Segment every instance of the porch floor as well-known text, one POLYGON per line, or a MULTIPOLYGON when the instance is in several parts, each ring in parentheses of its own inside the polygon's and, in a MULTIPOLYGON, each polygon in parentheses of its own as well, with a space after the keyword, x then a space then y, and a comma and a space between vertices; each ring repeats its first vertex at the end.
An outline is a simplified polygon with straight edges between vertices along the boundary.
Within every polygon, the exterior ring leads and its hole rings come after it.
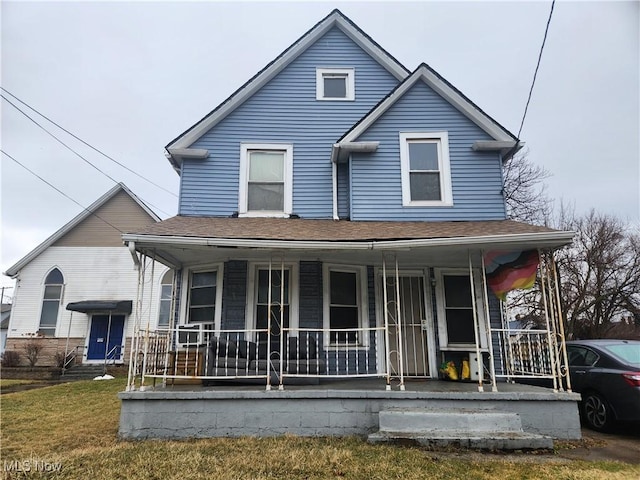
MULTIPOLYGON (((422 378, 405 378, 405 392, 414 392, 451 393, 457 392, 472 393, 516 393, 563 394, 568 392, 554 392, 552 388, 548 388, 518 383, 502 382, 497 382, 497 392, 492 392, 492 384, 483 382, 483 392, 478 392, 478 381, 451 381, 422 378)), ((346 391, 386 391, 386 380, 382 378, 334 379, 323 379, 318 383, 302 383, 296 378, 285 379, 284 391, 325 391, 329 390, 346 391)), ((260 380, 254 383, 244 383, 233 381, 221 381, 208 386, 189 384, 172 384, 168 379, 166 388, 162 386, 161 379, 156 379, 155 386, 152 379, 147 379, 145 390, 166 391, 200 392, 204 391, 229 392, 266 391, 264 381, 260 380)), ((393 392, 399 392, 399 380, 392 380, 391 387, 393 392)), ((279 384, 272 384, 271 391, 278 391, 279 384)))

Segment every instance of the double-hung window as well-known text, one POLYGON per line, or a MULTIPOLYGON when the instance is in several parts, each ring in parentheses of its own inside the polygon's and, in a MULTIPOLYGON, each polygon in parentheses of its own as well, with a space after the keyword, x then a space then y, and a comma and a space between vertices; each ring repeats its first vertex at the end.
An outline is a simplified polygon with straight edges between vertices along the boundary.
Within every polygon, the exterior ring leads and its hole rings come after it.
POLYGON ((316 100, 323 100, 352 101, 355 99, 355 72, 353 68, 316 68, 316 100))
POLYGON ((486 347, 486 332, 483 302, 479 292, 481 287, 476 277, 474 285, 475 302, 472 295, 471 281, 468 272, 452 270, 444 270, 436 269, 436 292, 440 341, 441 348, 452 350, 468 350, 475 347, 476 329, 474 317, 478 322, 477 328, 481 349, 486 347), (474 306, 477 311, 474 316, 474 306))
POLYGON ((186 297, 185 320, 179 327, 179 343, 206 343, 212 329, 220 329, 222 292, 222 266, 218 265, 195 270, 189 270, 183 278, 183 285, 187 285, 185 297, 186 297))
POLYGON ((452 206, 452 195, 448 140, 448 132, 412 132, 410 133, 400 133, 400 150, 402 185, 403 206, 452 206))
POLYGON ((291 144, 241 144, 239 213, 244 216, 286 216, 290 214, 292 209, 292 163, 293 149, 291 144))
POLYGON ((331 346, 350 345, 366 345, 368 341, 368 332, 361 330, 366 324, 367 313, 366 302, 367 295, 366 286, 366 271, 364 267, 325 266, 324 276, 324 328, 329 331, 325 335, 325 343, 331 346))

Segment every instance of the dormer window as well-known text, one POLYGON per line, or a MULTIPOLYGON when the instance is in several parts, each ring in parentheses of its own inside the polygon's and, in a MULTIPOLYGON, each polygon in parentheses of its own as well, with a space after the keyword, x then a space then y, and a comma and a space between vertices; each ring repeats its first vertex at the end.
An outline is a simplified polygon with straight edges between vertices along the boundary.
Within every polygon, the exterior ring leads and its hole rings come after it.
POLYGON ((293 147, 289 144, 241 144, 239 203, 239 215, 244 216, 262 216, 281 217, 290 215, 292 210, 292 169, 293 147))
POLYGON ((316 68, 316 100, 353 101, 355 98, 355 72, 353 68, 316 68))

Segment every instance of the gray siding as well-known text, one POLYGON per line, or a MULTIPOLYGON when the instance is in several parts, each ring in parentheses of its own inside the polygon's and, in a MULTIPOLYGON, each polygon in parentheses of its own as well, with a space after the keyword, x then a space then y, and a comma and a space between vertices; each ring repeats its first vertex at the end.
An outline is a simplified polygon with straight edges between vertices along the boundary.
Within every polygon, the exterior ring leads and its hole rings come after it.
POLYGON ((318 262, 301 261, 299 267, 299 326, 302 328, 317 328, 322 325, 323 311, 323 296, 322 263, 318 262))
POLYGON ((194 143, 191 147, 209 149, 210 155, 207 160, 185 161, 182 169, 179 213, 183 215, 227 216, 238 210, 239 159, 241 142, 292 143, 294 155, 293 184, 293 213, 308 218, 331 218, 333 209, 332 194, 332 171, 330 156, 332 144, 396 85, 397 80, 338 29, 333 28, 242 105, 194 143), (355 101, 316 101, 316 67, 355 67, 355 101))
POLYGON ((431 220, 436 221, 457 220, 493 220, 506 218, 503 195, 501 194, 502 182, 500 158, 496 152, 474 152, 471 147, 476 140, 491 140, 487 134, 424 83, 418 82, 357 140, 380 141, 379 149, 374 154, 357 154, 352 156, 351 175, 351 220, 431 220), (399 131, 444 131, 448 131, 454 207, 402 207, 399 131))
POLYGON ((240 260, 230 260, 224 264, 221 329, 242 329, 246 328, 245 324, 247 291, 247 262, 240 260))

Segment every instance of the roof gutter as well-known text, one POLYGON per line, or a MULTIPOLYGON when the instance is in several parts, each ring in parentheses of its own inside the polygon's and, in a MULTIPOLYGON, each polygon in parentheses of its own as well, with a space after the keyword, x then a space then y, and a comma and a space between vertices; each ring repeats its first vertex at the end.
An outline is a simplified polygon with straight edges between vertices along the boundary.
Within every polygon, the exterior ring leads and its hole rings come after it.
POLYGON ((139 244, 159 244, 169 246, 197 246, 220 247, 249 248, 310 250, 386 250, 414 248, 437 247, 471 246, 480 244, 489 247, 493 245, 537 243, 545 247, 559 247, 571 243, 576 232, 569 231, 465 237, 411 239, 401 240, 336 241, 273 240, 251 239, 188 237, 145 235, 125 234, 122 239, 126 242, 135 242, 139 244))
POLYGON ((178 148, 167 148, 165 151, 165 155, 172 165, 176 172, 180 173, 183 160, 186 159, 203 160, 209 157, 209 151, 206 149, 178 148))

